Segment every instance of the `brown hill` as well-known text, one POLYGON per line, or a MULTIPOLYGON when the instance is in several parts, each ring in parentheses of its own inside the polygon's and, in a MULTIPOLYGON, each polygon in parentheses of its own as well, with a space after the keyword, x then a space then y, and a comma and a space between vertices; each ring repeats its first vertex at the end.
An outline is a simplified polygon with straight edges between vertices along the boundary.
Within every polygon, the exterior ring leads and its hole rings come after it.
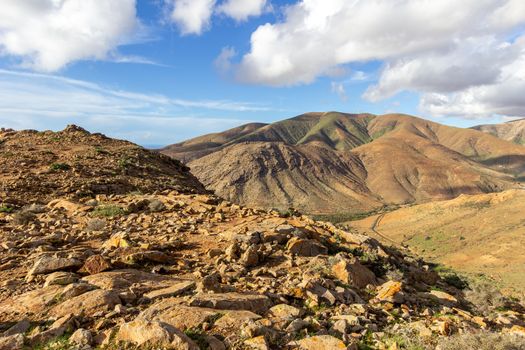
POLYGON ((515 292, 522 294, 525 287, 525 222, 523 214, 525 210, 525 190, 516 189, 499 193, 475 195, 463 195, 453 200, 433 202, 404 208, 391 212, 347 223, 362 232, 388 242, 392 241, 409 246, 417 254, 426 258, 452 267, 456 270, 471 273, 483 273, 499 281, 503 287, 510 288, 515 292))
POLYGON ((0 197, 11 202, 26 202, 29 197, 44 200, 60 195, 80 197, 98 194, 139 192, 150 193, 165 189, 171 189, 186 193, 206 193, 204 188, 182 163, 164 155, 149 151, 129 142, 111 139, 99 134, 91 134, 83 129, 75 126, 70 126, 60 132, 49 131, 39 132, 33 130, 15 131, 2 129, 0 133, 0 197))
POLYGON ((481 125, 473 127, 474 129, 491 134, 499 138, 519 144, 525 145, 525 119, 521 119, 499 124, 495 124, 481 125))
POLYGON ((525 148, 475 130, 456 128, 405 115, 394 114, 379 116, 368 114, 355 115, 331 112, 327 113, 309 113, 271 124, 250 124, 221 133, 208 135, 167 147, 161 151, 170 156, 182 156, 196 175, 206 186, 227 199, 249 205, 285 209, 292 206, 311 213, 324 213, 365 211, 385 205, 453 198, 463 193, 471 194, 498 191, 513 187, 525 174, 525 148))

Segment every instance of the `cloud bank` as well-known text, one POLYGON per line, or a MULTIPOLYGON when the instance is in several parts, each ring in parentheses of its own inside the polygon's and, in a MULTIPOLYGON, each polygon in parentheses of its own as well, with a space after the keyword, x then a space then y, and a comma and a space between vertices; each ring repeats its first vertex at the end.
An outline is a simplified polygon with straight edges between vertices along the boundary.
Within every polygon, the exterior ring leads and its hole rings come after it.
POLYGON ((523 96, 524 77, 521 73, 525 56, 525 2, 521 0, 443 0, 439 1, 415 0, 386 1, 380 0, 302 0, 286 8, 282 21, 260 25, 251 35, 251 48, 234 68, 237 79, 246 83, 274 86, 290 86, 313 83, 318 77, 327 76, 337 68, 348 64, 375 61, 384 62, 378 81, 367 89, 363 97, 370 101, 379 101, 393 96, 402 91, 413 91, 421 94, 420 109, 436 115, 464 115, 472 118, 490 115, 525 115, 524 103, 510 97, 516 95, 515 88, 523 96))
POLYGON ((136 15, 135 0, 113 0, 109 1, 91 0, 4 0, 1 5, 0 12, 0 55, 6 55, 21 58, 21 66, 39 71, 48 72, 59 70, 73 61, 91 59, 106 59, 120 45, 133 34, 139 25, 136 15))

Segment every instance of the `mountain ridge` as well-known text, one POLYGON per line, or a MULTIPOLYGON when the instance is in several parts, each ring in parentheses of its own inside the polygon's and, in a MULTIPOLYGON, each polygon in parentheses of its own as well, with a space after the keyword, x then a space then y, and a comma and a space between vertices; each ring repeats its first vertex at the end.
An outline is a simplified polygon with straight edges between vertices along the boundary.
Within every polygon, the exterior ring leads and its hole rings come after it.
POLYGON ((270 124, 249 124, 220 133, 206 135, 164 148, 160 151, 171 156, 181 156, 195 172, 206 186, 228 199, 244 204, 266 207, 270 201, 282 209, 292 206, 308 212, 326 213, 345 210, 364 211, 384 205, 400 204, 452 198, 463 193, 471 194, 498 191, 513 187, 525 174, 525 148, 476 130, 455 128, 407 115, 393 114, 378 116, 366 113, 350 114, 335 112, 312 112, 270 124), (274 169, 271 177, 267 176, 269 168, 274 169), (275 147, 266 148, 269 143, 275 147), (331 196, 337 199, 330 202, 331 196))

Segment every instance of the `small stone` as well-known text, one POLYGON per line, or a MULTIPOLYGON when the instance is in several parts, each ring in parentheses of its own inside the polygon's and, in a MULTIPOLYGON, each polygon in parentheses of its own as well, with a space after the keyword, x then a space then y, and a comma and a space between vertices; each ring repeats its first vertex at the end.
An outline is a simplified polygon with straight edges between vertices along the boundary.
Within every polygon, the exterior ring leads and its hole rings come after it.
POLYGON ((82 267, 79 271, 81 273, 85 273, 91 275, 103 272, 111 269, 111 265, 105 258, 100 255, 94 255, 92 256, 91 256, 87 259, 82 267))
POLYGON ((303 329, 308 327, 309 325, 309 323, 308 322, 301 319, 295 319, 287 326, 286 331, 290 333, 293 333, 298 332, 303 329))
POLYGON ((0 336, 6 337, 11 336, 18 334, 22 334, 26 332, 31 326, 31 324, 29 320, 25 319, 21 321, 20 321, 6 331, 2 334, 0 336))
POLYGON ((253 267, 258 265, 260 261, 260 258, 257 246, 253 245, 252 245, 242 254, 239 260, 239 263, 245 267, 253 267))
POLYGON ((404 299, 401 292, 402 288, 402 283, 395 281, 389 281, 378 287, 378 292, 376 297, 381 301, 387 301, 391 302, 402 303, 404 299))
POLYGON ((243 343, 248 347, 248 348, 256 350, 268 350, 270 349, 268 343, 263 335, 252 338, 248 339, 243 343))
POLYGON ((430 290, 430 294, 439 300, 442 304, 447 305, 453 305, 458 303, 458 300, 453 296, 452 295, 445 292, 436 290, 432 290, 431 292, 430 290))
POLYGON ((0 349, 5 350, 20 350, 24 349, 24 336, 21 334, 17 334, 15 335, 4 337, 0 337, 0 349))

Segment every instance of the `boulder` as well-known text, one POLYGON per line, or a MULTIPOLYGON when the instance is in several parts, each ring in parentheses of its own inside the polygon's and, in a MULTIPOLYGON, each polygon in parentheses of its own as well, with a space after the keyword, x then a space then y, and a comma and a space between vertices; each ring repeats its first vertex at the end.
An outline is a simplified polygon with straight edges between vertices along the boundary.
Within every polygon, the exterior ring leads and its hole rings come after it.
POLYGON ((32 276, 41 274, 45 274, 57 271, 71 270, 75 270, 82 266, 82 262, 77 259, 73 258, 64 258, 48 256, 43 256, 35 262, 35 263, 28 273, 28 276, 32 276))
POLYGON ((349 285, 354 286, 358 288, 364 288, 369 284, 373 285, 377 285, 377 280, 375 274, 365 266, 362 265, 356 257, 351 259, 342 259, 332 267, 332 272, 335 277, 341 281, 349 285))
POLYGON ((79 277, 79 276, 74 273, 59 271, 61 272, 56 272, 52 273, 47 276, 45 281, 44 286, 45 287, 52 285, 66 285, 74 283, 78 281, 79 277))
POLYGON ((50 313, 56 317, 61 317, 72 312, 76 315, 93 316, 95 313, 113 310, 116 305, 121 304, 121 301, 116 292, 98 289, 87 292, 73 298, 65 301, 57 305, 51 309, 50 313))
POLYGON ((177 298, 170 298, 160 300, 141 312, 137 318, 141 318, 147 320, 156 320, 170 325, 176 328, 181 329, 197 328, 204 323, 215 318, 221 314, 221 311, 209 308, 189 307, 191 306, 181 305, 181 300, 177 298))
POLYGON ((155 289, 166 288, 172 286, 176 282, 181 280, 170 277, 141 271, 134 269, 125 269, 119 270, 108 271, 88 276, 82 278, 83 281, 96 286, 102 289, 122 291, 127 290, 132 286, 134 287, 135 291, 144 293, 155 289))
POLYGON ((56 299, 60 294, 64 287, 56 285, 46 287, 37 289, 6 300, 0 304, 0 322, 9 322, 22 320, 28 316, 34 317, 43 314, 56 300, 56 299))
POLYGON ((269 314, 274 317, 288 319, 292 319, 300 317, 302 317, 305 311, 301 309, 290 305, 284 304, 279 304, 274 306, 269 310, 269 314))
POLYGON ((328 335, 322 335, 318 336, 313 336, 289 343, 289 345, 293 346, 301 350, 327 350, 346 349, 346 345, 340 340, 332 336, 328 335))
POLYGON ((287 246, 288 251, 293 254, 300 256, 311 257, 319 255, 325 255, 328 253, 328 249, 325 246, 314 240, 306 239, 302 239, 297 237, 293 237, 288 241, 287 246))
POLYGON ((259 314, 264 314, 271 306, 271 302, 269 298, 260 294, 244 294, 232 292, 233 293, 221 293, 213 294, 201 293, 196 295, 193 299, 190 304, 192 306, 206 307, 225 310, 247 310, 259 314))
POLYGON ((84 347, 89 346, 93 343, 93 337, 90 331, 85 329, 77 329, 71 336, 69 339, 69 342, 76 345, 84 347))
POLYGON ((123 324, 116 335, 115 341, 120 342, 131 343, 139 347, 157 347, 172 348, 180 350, 199 350, 199 347, 187 336, 179 330, 172 326, 158 321, 148 321, 140 318, 128 323, 123 324))
POLYGON ((239 329, 245 322, 257 320, 262 317, 250 311, 239 310, 241 311, 228 311, 220 318, 214 323, 215 327, 222 329, 239 329))
POLYGON ((182 281, 175 284, 169 287, 160 289, 154 290, 145 294, 144 293, 144 297, 153 300, 160 298, 172 297, 180 295, 195 288, 196 286, 195 282, 191 281, 182 281))

